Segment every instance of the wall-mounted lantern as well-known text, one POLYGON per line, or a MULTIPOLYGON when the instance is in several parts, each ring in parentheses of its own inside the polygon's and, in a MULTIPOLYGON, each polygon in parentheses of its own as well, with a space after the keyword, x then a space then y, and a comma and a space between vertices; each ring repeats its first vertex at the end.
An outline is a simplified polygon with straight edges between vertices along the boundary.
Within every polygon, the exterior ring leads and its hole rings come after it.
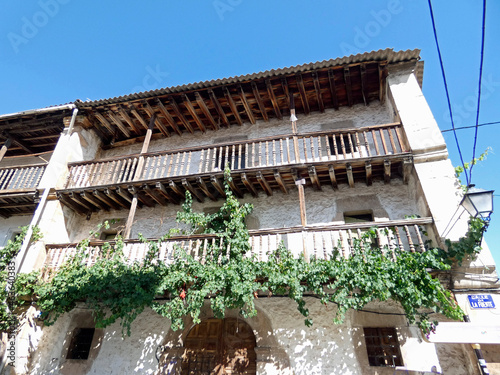
POLYGON ((476 217, 479 215, 480 218, 486 222, 490 220, 490 216, 493 211, 493 190, 486 190, 474 187, 476 185, 469 185, 467 191, 464 195, 461 205, 468 211, 471 216, 476 217))

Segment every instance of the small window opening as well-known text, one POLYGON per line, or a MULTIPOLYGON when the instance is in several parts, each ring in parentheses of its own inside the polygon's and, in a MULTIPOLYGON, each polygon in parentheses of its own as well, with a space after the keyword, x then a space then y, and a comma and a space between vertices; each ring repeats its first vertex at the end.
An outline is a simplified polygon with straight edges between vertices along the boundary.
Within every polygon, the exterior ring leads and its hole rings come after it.
POLYGON ((370 366, 403 366, 403 362, 399 343, 397 337, 396 329, 394 327, 380 328, 368 328, 364 327, 364 332, 368 358, 370 366))
POLYGON ((354 223, 371 222, 374 220, 373 213, 370 211, 366 211, 362 212, 348 212, 344 213, 344 222, 347 224, 354 223))
POLYGON ((80 359, 87 360, 89 356, 90 351, 93 338, 95 332, 95 328, 76 328, 73 334, 70 344, 68 352, 67 359, 80 359))
POLYGON ((100 233, 99 239, 104 240, 111 241, 115 239, 117 235, 121 233, 122 232, 124 228, 124 224, 121 219, 109 219, 104 221, 101 228, 100 233))

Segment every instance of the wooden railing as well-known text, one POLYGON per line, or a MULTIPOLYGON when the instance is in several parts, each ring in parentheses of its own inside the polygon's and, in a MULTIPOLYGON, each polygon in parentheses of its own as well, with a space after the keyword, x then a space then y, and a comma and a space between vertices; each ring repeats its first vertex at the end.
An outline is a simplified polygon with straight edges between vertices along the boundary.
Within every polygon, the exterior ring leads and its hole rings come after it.
MULTIPOLYGON (((395 259, 395 250, 418 252, 425 251, 425 243, 426 239, 421 228, 432 223, 432 218, 421 218, 395 221, 371 223, 300 227, 264 230, 250 230, 250 240, 251 250, 245 255, 249 257, 253 256, 259 261, 265 261, 269 259, 269 255, 279 247, 281 243, 296 257, 303 256, 307 259, 313 257, 323 259, 330 259, 337 253, 342 256, 348 258, 356 252, 355 243, 367 229, 375 228, 376 236, 362 246, 363 250, 370 251, 369 247, 375 246, 382 249, 388 257, 395 259)), ((158 261, 170 264, 175 260, 176 253, 181 249, 203 263, 211 256, 209 249, 220 246, 221 240, 215 235, 198 235, 196 236, 181 236, 163 241, 159 246, 158 261)), ((77 252, 77 244, 46 245, 47 253, 45 264, 45 269, 56 269, 77 252)), ((130 263, 139 262, 143 260, 148 250, 148 244, 136 240, 126 240, 123 253, 130 263)), ((92 265, 101 254, 100 250, 104 241, 92 242, 87 250, 93 255, 88 258, 88 266, 92 265)), ((222 253, 229 251, 229 249, 222 249, 222 253)))
POLYGON ((0 190, 1 192, 5 191, 35 189, 38 185, 42 177, 46 167, 46 165, 30 165, 28 166, 16 167, 0 168, 0 190))
POLYGON ((292 135, 278 136, 211 146, 197 147, 163 152, 149 153, 141 156, 133 155, 109 159, 70 164, 70 172, 65 189, 126 183, 136 181, 143 181, 217 172, 223 171, 228 162, 232 171, 319 162, 331 162, 350 159, 379 157, 398 154, 409 151, 402 134, 402 126, 397 123, 356 129, 317 132, 298 135, 295 141, 292 135), (137 165, 144 165, 138 170, 137 165))

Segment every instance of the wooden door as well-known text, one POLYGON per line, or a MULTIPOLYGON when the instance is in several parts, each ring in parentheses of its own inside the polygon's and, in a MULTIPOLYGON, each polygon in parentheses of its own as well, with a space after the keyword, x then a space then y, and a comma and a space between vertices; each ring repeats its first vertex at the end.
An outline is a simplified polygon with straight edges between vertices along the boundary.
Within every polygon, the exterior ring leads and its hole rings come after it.
POLYGON ((233 318, 221 319, 209 319, 192 328, 187 337, 184 344, 185 350, 182 363, 182 374, 185 375, 256 375, 256 355, 254 349, 256 345, 255 337, 251 328, 244 321, 233 318))

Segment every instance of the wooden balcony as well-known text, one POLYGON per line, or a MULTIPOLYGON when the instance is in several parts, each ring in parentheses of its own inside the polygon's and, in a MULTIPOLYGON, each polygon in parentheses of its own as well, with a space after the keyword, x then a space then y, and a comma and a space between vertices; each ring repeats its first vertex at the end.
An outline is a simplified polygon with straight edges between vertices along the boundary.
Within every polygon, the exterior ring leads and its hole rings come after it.
POLYGON ((8 217, 14 215, 20 215, 31 214, 35 209, 38 202, 38 193, 37 189, 46 167, 46 164, 25 166, 0 168, 0 217, 8 217))
MULTIPOLYGON (((373 240, 373 245, 382 248, 387 256, 395 259, 395 250, 414 252, 422 252, 426 249, 425 244, 426 238, 422 229, 433 223, 432 217, 383 222, 373 222, 338 225, 313 226, 260 230, 250 230, 250 237, 251 251, 245 255, 249 258, 253 256, 259 261, 268 261, 270 253, 276 250, 282 242, 292 253, 296 257, 303 256, 307 259, 314 257, 320 259, 331 259, 337 250, 342 257, 349 258, 354 252, 353 244, 355 238, 360 238, 363 232, 375 226, 377 235, 373 240)), ((196 235, 192 236, 178 236, 161 242, 159 247, 158 262, 172 264, 175 259, 175 254, 182 250, 202 263, 208 260, 211 253, 206 250, 220 245, 221 241, 216 235, 196 235)), ((46 245, 47 256, 44 266, 44 272, 57 269, 77 252, 77 244, 57 244, 46 245)), ((123 252, 130 264, 143 261, 148 249, 148 245, 137 240, 126 240, 123 252)), ((92 256, 88 258, 87 266, 91 266, 102 254, 100 250, 105 241, 91 242, 87 251, 91 252, 92 256)))
POLYGON ((231 187, 235 194, 241 198, 246 192, 256 197, 260 190, 271 196, 274 190, 280 190, 287 195, 297 179, 305 178, 308 185, 320 190, 327 184, 336 189, 339 183, 348 183, 352 188, 357 181, 370 185, 375 180, 383 180, 388 183, 394 177, 407 177, 411 163, 411 154, 400 124, 394 123, 362 128, 336 130, 303 134, 278 136, 206 146, 129 156, 71 164, 65 188, 58 191, 58 197, 62 202, 81 214, 102 210, 129 208, 133 193, 137 193, 141 205, 151 206, 158 204, 179 203, 184 197, 185 191, 189 190, 196 199, 202 202, 204 198, 215 200, 224 195, 222 184, 224 166, 229 163, 233 179, 231 187))

